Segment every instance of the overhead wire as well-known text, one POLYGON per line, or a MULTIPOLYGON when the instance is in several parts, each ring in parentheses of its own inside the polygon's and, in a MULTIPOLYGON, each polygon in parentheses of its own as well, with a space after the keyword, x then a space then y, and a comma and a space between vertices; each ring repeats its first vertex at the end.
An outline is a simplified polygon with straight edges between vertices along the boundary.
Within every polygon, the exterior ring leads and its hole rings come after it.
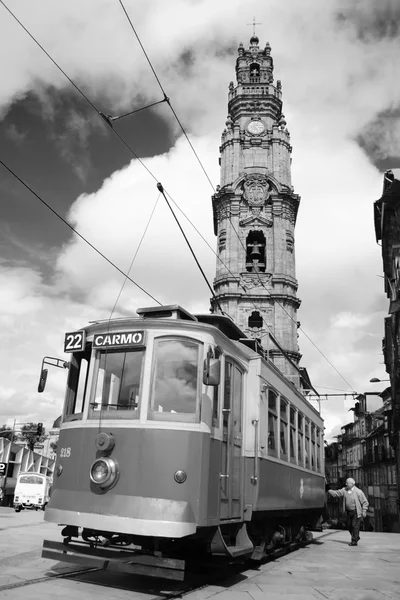
POLYGON ((162 92, 175 118, 188 142, 198 161, 202 169, 212 188, 215 192, 214 186, 203 164, 194 147, 181 122, 178 116, 171 103, 170 99, 167 95, 155 70, 140 39, 133 24, 125 7, 122 0, 118 0, 124 12, 133 32, 136 37, 139 44, 145 56, 162 92))
POLYGON ((211 286, 201 266, 183 229, 172 208, 164 192, 162 184, 158 182, 157 187, 163 196, 177 224, 188 246, 191 253, 194 258, 197 265, 207 285, 210 290, 213 297, 218 307, 222 314, 225 314, 221 307, 218 300, 215 295, 214 291, 211 286))
MULTIPOLYGON (((159 193, 144 230, 128 269, 127 274, 128 276, 135 261, 145 236, 147 232, 154 214, 157 207, 160 196, 160 193, 159 193)), ((107 331, 108 335, 110 331, 112 317, 127 280, 127 277, 125 277, 121 287, 115 301, 108 320, 107 331)), ((102 419, 103 405, 101 402, 100 406, 98 428, 99 433, 102 426, 102 419)), ((105 347, 104 356, 105 356, 104 363, 104 372, 106 372, 107 366, 108 351, 108 347, 105 347)))
MULTIPOLYGON (((107 123, 112 131, 145 169, 154 180, 158 183, 156 176, 154 174, 126 141, 111 125, 110 121, 115 119, 110 116, 106 117, 82 91, 79 87, 67 74, 36 39, 16 16, 8 7, 3 0, 0 0, 0 2, 30 37, 46 55, 51 61, 68 80, 78 92, 89 104, 92 108, 98 114, 102 121, 107 123)), ((165 189, 164 191, 177 207, 178 206, 169 193, 165 189)), ((164 101, 170 102, 168 98, 164 93, 164 100, 153 104, 158 104, 164 101)), ((160 304, 154 297, 153 299, 159 304, 160 304)), ((201 162, 199 158, 196 153, 197 159, 201 162)), ((194 152, 195 151, 192 145, 191 146, 194 152)), ((182 215, 184 214, 181 208, 182 215)), ((131 111, 132 113, 137 111, 131 111)), ((208 283, 206 284, 210 287, 208 283)), ((205 277, 204 272, 203 275, 205 277)))
POLYGON ((0 164, 16 179, 27 189, 45 206, 63 222, 68 227, 103 258, 137 287, 158 304, 162 305, 159 301, 129 276, 97 248, 77 230, 42 198, 6 164, 0 159, 0 164))
POLYGON ((126 275, 111 311, 109 321, 111 321, 113 314, 115 310, 120 297, 124 288, 129 275, 137 256, 141 246, 145 237, 158 204, 160 196, 160 193, 159 193, 143 233, 130 264, 126 275))
MULTIPOLYGON (((132 30, 141 48, 166 100, 190 146, 194 153, 213 190, 215 191, 214 186, 204 166, 192 144, 190 139, 177 114, 173 108, 171 102, 166 93, 146 51, 136 30, 122 1, 123 0, 118 0, 124 12, 132 30)), ((312 340, 304 330, 300 327, 299 329, 327 361, 330 365, 349 387, 352 387, 344 377, 340 373, 332 363, 312 340)), ((245 252, 247 252, 246 248, 231 220, 230 215, 227 215, 233 230, 240 242, 245 252)), ((291 320, 297 324, 297 322, 281 303, 275 301, 290 318, 291 320)), ((273 295, 263 283, 259 275, 258 271, 256 271, 261 285, 272 298, 273 295)), ((289 361, 290 360, 281 347, 280 349, 289 361)), ((267 333, 262 337, 269 334, 267 333)))
MULTIPOLYGON (((171 104, 169 99, 144 48, 129 16, 121 0, 119 0, 134 33, 141 47, 157 81, 164 95, 164 99, 170 107, 187 140, 210 184, 213 190, 216 191, 206 170, 192 144, 183 126, 171 104)), ((0 2, 10 14, 52 62, 68 80, 78 92, 89 104, 104 122, 104 116, 68 75, 58 64, 2 0, 0 2)), ((155 181, 158 182, 157 178, 119 133, 113 127, 109 127, 155 181)), ((327 361, 330 365, 345 382, 350 387, 352 387, 311 339, 302 328, 299 328, 327 361)), ((246 249, 240 237, 229 216, 228 216, 230 223, 244 250, 246 249)), ((276 304, 281 307, 292 320, 297 323, 293 318, 277 300, 276 304)), ((258 274, 258 276, 262 286, 272 297, 273 295, 264 285, 258 274)), ((283 349, 281 349, 290 362, 292 362, 283 349)), ((258 306, 256 310, 261 310, 258 306)), ((277 344, 277 340, 272 340, 277 344)), ((137 284, 129 278, 133 283, 137 284)), ((270 337, 273 335, 269 333, 270 337)))

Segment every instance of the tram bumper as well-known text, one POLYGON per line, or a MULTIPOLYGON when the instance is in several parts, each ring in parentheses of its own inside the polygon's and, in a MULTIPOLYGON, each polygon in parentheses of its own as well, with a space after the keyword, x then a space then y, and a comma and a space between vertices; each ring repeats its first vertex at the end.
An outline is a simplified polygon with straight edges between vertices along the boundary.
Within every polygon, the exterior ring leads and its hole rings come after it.
POLYGON ((124 534, 173 538, 180 538, 196 533, 197 526, 192 509, 187 501, 133 496, 113 495, 105 507, 102 497, 90 495, 84 492, 75 492, 63 490, 55 490, 45 513, 45 520, 62 525, 69 525, 96 530, 106 531, 124 534), (69 509, 74 506, 74 510, 69 509))

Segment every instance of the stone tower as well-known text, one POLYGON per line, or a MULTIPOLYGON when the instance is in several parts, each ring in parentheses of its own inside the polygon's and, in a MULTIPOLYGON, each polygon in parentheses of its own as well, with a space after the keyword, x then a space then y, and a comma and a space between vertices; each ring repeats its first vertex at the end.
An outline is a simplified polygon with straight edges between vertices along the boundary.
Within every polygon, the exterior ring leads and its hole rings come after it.
MULTIPOLYGON (((258 338, 277 367, 297 385, 298 373, 280 350, 279 345, 296 365, 300 359, 297 337, 297 312, 300 302, 296 295, 298 284, 295 271, 294 231, 300 198, 294 191, 291 182, 291 152, 290 137, 282 110, 282 93, 280 80, 274 83, 271 50, 269 43, 261 50, 258 37, 252 36, 248 50, 239 44, 236 66, 236 86, 232 81, 229 86, 228 115, 220 146, 221 183, 213 197, 214 229, 218 237, 217 248, 218 255, 214 288, 216 297, 221 307, 249 337, 258 338), (274 343, 269 334, 273 335, 278 344, 274 343)), ((214 301, 212 312, 219 311, 214 301)))

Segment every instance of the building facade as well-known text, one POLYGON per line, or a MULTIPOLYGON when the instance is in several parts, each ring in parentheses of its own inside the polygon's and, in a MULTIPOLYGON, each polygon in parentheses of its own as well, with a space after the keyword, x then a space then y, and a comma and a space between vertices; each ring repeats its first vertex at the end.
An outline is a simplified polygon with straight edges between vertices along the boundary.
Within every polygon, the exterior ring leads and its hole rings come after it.
POLYGON ((228 116, 221 140, 220 153, 221 181, 213 198, 214 230, 217 237, 217 263, 214 287, 217 303, 212 300, 212 312, 226 312, 247 336, 258 339, 268 356, 295 385, 299 387, 299 373, 296 368, 301 357, 297 340, 297 310, 301 302, 297 297, 294 233, 300 198, 294 191, 291 180, 291 151, 290 136, 282 110, 282 86, 279 80, 274 83, 274 67, 269 44, 261 48, 257 37, 253 36, 247 49, 240 43, 236 65, 236 84, 230 82, 228 98, 228 116))
POLYGON ((392 415, 389 436, 390 447, 394 449, 396 460, 395 464, 397 487, 397 498, 400 499, 400 474, 399 470, 400 462, 400 355, 399 351, 400 337, 400 170, 396 170, 396 174, 392 171, 386 171, 384 175, 383 190, 381 198, 374 203, 374 216, 376 239, 381 245, 384 279, 384 289, 389 301, 389 310, 384 325, 383 351, 385 367, 390 379, 391 389, 392 415))
MULTIPOLYGON (((382 407, 372 413, 367 411, 366 395, 360 395, 354 409, 354 422, 346 424, 336 442, 325 446, 325 467, 327 484, 331 487, 339 489, 344 486, 347 478, 352 477, 359 488, 363 490, 369 502, 369 508, 364 524, 365 528, 378 531, 400 532, 399 512, 397 498, 397 474, 395 452, 390 443, 393 413, 390 387, 380 394, 383 402, 382 407)), ((328 497, 327 501, 328 515, 334 523, 342 521, 344 516, 341 512, 342 506, 340 499, 328 497)))
POLYGON ((55 457, 45 456, 36 451, 31 451, 19 443, 12 442, 4 437, 0 437, 0 489, 3 497, 0 501, 0 505, 7 506, 12 506, 16 481, 20 472, 33 472, 40 473, 47 476, 52 477, 55 465, 55 457))

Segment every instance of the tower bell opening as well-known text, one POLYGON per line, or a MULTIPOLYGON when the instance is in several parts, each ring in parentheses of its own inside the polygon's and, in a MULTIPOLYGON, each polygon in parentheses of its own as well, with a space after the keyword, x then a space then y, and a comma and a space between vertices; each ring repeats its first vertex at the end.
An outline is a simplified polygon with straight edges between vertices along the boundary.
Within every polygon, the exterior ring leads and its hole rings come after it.
POLYGON ((260 65, 257 63, 252 63, 250 66, 250 82, 253 83, 259 83, 260 81, 260 65))
POLYGON ((263 324, 263 319, 259 312, 257 311, 253 311, 250 316, 248 320, 248 326, 251 328, 262 328, 263 324))
POLYGON ((265 272, 266 268, 266 240, 262 231, 250 231, 250 232, 246 240, 246 270, 249 272, 265 272))

